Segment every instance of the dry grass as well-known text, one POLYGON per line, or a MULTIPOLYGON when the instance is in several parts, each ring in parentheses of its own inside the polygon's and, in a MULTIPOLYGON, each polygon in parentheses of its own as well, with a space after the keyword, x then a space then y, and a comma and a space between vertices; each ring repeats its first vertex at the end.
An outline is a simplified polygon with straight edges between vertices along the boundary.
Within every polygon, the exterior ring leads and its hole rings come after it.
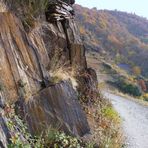
POLYGON ((66 81, 70 80, 72 85, 75 90, 76 90, 76 89, 78 85, 77 81, 75 77, 75 70, 71 69, 72 68, 67 68, 63 66, 62 66, 58 68, 57 68, 53 70, 53 69, 49 71, 50 76, 52 77, 52 81, 55 83, 57 83, 64 80, 68 80, 66 81))
POLYGON ((76 77, 78 73, 77 72, 76 68, 72 68, 67 60, 65 60, 65 56, 63 54, 63 49, 57 48, 59 49, 55 49, 52 57, 50 60, 49 74, 51 78, 53 83, 57 83, 61 81, 68 80, 66 81, 71 81, 71 83, 74 89, 76 90, 76 89, 78 85, 76 77))
POLYGON ((7 8, 4 2, 2 0, 0 3, 0 12, 6 12, 7 10, 7 8))

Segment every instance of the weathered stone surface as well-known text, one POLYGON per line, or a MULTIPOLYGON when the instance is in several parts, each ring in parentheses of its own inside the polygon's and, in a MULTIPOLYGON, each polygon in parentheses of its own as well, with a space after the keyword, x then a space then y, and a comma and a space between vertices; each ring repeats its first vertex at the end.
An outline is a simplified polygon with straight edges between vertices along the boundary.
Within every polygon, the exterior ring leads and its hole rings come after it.
MULTIPOLYGON (((79 31, 74 19, 73 9, 72 6, 68 5, 68 4, 72 3, 74 3, 74 1, 64 1, 64 2, 58 1, 52 2, 54 3, 49 4, 48 10, 46 12, 46 18, 50 25, 53 24, 53 20, 57 24, 59 31, 60 29, 60 33, 64 34, 64 38, 66 42, 66 52, 69 58, 69 59, 71 66, 76 67, 79 69, 83 70, 87 67, 85 55, 85 49, 81 40, 79 31), (63 3, 65 2, 67 3, 63 3)), ((50 32, 52 31, 51 29, 50 32)))
POLYGON ((98 97, 99 93, 97 87, 98 83, 97 80, 97 76, 95 70, 91 69, 93 68, 88 68, 86 71, 81 73, 79 77, 78 75, 79 82, 78 80, 79 84, 79 88, 78 88, 82 98, 85 103, 90 103, 95 101, 99 96, 98 97))
POLYGON ((67 19, 73 19, 74 14, 74 10, 72 6, 73 3, 74 5, 74 1, 72 0, 58 0, 54 1, 49 1, 48 7, 45 14, 46 14, 46 19, 51 22, 55 21, 59 21, 67 19))
MULTIPOLYGON (((95 98, 93 93, 96 92, 96 82, 95 71, 87 69, 87 65, 85 55, 85 49, 81 40, 76 23, 75 23, 71 5, 75 1, 71 1, 67 1, 67 5, 62 2, 62 11, 64 11, 64 16, 60 13, 62 19, 49 22, 45 22, 41 24, 36 24, 34 28, 28 33, 26 33, 19 18, 8 12, 0 13, 0 81, 0 85, 3 85, 2 96, 7 103, 13 103, 18 100, 22 100, 26 103, 25 108, 26 114, 24 114, 29 124, 30 129, 34 133, 43 131, 43 125, 48 126, 60 123, 62 129, 72 134, 81 136, 89 132, 89 127, 87 121, 78 101, 77 95, 76 93, 68 82, 64 82, 51 86, 49 71, 57 63, 62 65, 60 66, 66 65, 66 67, 74 68, 77 73, 77 77, 79 81, 79 92, 87 96, 86 92, 91 92, 95 98)), ((53 9, 53 12, 57 9, 53 9)))
POLYGON ((10 141, 11 136, 7 126, 6 123, 6 119, 1 116, 3 115, 0 115, 0 148, 6 148, 8 144, 10 141))
POLYGON ((39 48, 38 51, 33 44, 27 36, 20 22, 16 17, 11 14, 6 12, 7 13, 0 13, 0 66, 0 80, 1 84, 5 89, 3 90, 5 95, 8 102, 13 102, 18 99, 19 95, 19 90, 18 81, 21 80, 25 83, 26 83, 26 89, 27 87, 26 94, 28 96, 33 93, 35 93, 40 90, 41 86, 40 87, 40 82, 44 79, 45 75, 45 71, 41 62, 40 55, 43 54, 43 50, 41 54, 41 52, 37 54, 37 52, 39 52, 39 48))
POLYGON ((59 129, 64 129, 64 131, 77 136, 82 136, 89 132, 89 127, 85 116, 83 111, 82 110, 80 105, 78 102, 78 98, 76 93, 72 86, 69 82, 64 81, 58 84, 49 87, 41 91, 30 100, 25 106, 27 115, 26 118, 32 131, 37 133, 38 131, 40 134, 41 130, 43 133, 43 129, 47 130, 51 125, 56 127, 57 125, 61 128, 59 129))
POLYGON ((3 110, 0 109, 0 148, 8 148, 11 143, 12 145, 12 143, 11 139, 15 137, 17 135, 19 135, 19 137, 22 142, 27 143, 27 140, 25 138, 26 135, 23 135, 20 123, 15 117, 16 116, 9 115, 12 113, 7 113, 7 116, 6 113, 5 109, 3 110))
POLYGON ((75 3, 75 0, 61 0, 67 3, 72 5, 73 4, 75 3))

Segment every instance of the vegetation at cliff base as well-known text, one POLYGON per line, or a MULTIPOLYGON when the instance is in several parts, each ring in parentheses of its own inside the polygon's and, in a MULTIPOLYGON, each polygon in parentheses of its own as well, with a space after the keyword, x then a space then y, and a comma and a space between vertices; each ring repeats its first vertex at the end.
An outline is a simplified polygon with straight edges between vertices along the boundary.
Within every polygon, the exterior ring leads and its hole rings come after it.
POLYGON ((120 124, 121 126, 121 120, 119 115, 114 109, 112 105, 109 101, 109 100, 100 95, 100 97, 93 102, 88 105, 86 103, 82 103, 84 102, 84 97, 81 102, 81 103, 83 106, 86 113, 89 124, 91 128, 92 137, 91 140, 98 144, 100 148, 119 148, 124 147, 124 140, 121 129, 120 124))
POLYGON ((8 106, 8 104, 5 108, 5 112, 4 113, 7 118, 7 124, 8 128, 10 131, 11 135, 10 144, 8 144, 8 148, 34 148, 32 147, 39 148, 80 148, 93 148, 93 143, 85 142, 81 139, 77 137, 71 136, 67 134, 66 134, 62 131, 59 130, 57 126, 57 128, 49 128, 45 131, 43 131, 41 135, 36 136, 31 135, 27 126, 23 120, 21 120, 19 116, 15 114, 15 111, 13 106, 8 106))

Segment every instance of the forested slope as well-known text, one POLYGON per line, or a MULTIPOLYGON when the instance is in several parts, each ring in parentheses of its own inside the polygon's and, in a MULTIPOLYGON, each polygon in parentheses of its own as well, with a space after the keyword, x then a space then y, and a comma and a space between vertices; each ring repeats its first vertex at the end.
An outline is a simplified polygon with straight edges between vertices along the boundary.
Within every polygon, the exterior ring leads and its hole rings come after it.
POLYGON ((141 70, 142 75, 147 77, 148 75, 148 68, 147 64, 148 56, 148 21, 146 18, 140 17, 135 14, 130 14, 125 12, 121 12, 116 10, 115 11, 101 10, 97 10, 96 8, 90 9, 83 7, 79 5, 75 5, 76 13, 76 18, 78 23, 82 38, 88 51, 93 51, 91 50, 98 52, 108 60, 113 61, 117 64, 126 69, 131 69, 128 71, 132 72, 136 70, 134 69, 139 69, 140 72, 141 70))

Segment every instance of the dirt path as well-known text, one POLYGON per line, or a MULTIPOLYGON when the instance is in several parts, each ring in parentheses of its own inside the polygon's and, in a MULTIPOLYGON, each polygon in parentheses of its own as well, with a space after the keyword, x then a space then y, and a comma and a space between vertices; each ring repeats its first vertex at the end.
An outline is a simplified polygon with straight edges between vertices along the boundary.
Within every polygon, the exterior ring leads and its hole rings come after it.
POLYGON ((108 93, 104 93, 104 97, 105 96, 110 99, 114 107, 120 115, 123 120, 123 129, 127 138, 126 139, 127 148, 148 148, 148 107, 143 106, 131 100, 129 100, 123 97, 118 96, 108 93))

